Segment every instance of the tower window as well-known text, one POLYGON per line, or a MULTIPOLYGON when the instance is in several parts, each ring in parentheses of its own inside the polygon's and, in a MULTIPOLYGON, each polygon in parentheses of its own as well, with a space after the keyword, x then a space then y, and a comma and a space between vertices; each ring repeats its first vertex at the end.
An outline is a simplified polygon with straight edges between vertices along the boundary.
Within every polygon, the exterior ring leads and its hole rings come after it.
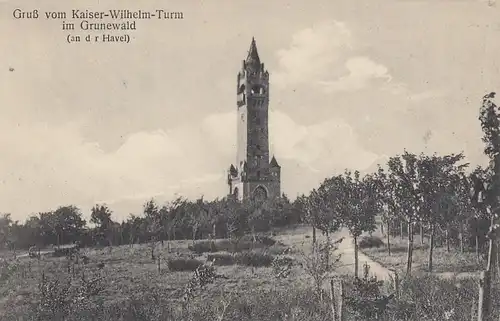
POLYGON ((251 93, 254 94, 258 94, 262 95, 265 94, 265 90, 263 86, 259 85, 254 85, 251 89, 251 93))

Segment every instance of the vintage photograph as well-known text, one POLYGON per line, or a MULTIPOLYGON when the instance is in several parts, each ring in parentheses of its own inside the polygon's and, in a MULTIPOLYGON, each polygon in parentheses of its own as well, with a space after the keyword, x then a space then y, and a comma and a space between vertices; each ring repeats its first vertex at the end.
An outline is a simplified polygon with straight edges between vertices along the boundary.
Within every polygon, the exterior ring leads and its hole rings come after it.
POLYGON ((102 321, 106 320, 177 321, 491 321, 500 319, 500 259, 497 236, 500 220, 500 100, 500 5, 494 0, 195 0, 191 1, 73 0, 0 0, 0 305, 0 321, 102 321))

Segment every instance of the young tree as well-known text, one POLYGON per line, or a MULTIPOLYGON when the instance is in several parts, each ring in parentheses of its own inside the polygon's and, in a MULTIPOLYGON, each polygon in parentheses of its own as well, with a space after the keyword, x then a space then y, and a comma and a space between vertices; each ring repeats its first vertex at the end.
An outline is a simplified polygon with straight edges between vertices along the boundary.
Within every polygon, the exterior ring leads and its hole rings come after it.
MULTIPOLYGON (((306 196, 302 194, 302 195, 298 197, 295 201, 295 203, 298 209, 303 213, 304 221, 311 225, 313 233, 312 238, 312 244, 316 243, 316 235, 317 217, 316 213, 312 208, 312 196, 310 196, 306 196)), ((311 193, 311 195, 315 194, 315 190, 314 189, 311 193)))
POLYGON ((377 172, 373 178, 374 188, 376 192, 378 205, 382 212, 382 223, 386 225, 386 238, 388 253, 388 255, 391 255, 391 248, 390 239, 391 229, 392 223, 396 221, 396 219, 398 212, 396 204, 392 196, 391 189, 391 182, 386 172, 379 164, 377 172))
MULTIPOLYGON (((326 237, 326 243, 330 244, 330 238, 331 234, 339 230, 343 223, 343 217, 345 213, 346 192, 344 178, 340 175, 326 179, 319 188, 311 193, 311 201, 312 205, 311 210, 315 212, 316 225, 326 237)), ((326 258, 328 263, 329 257, 329 251, 326 251, 326 258)))
POLYGON ((468 164, 457 164, 464 159, 463 154, 453 154, 445 156, 427 156, 421 155, 418 161, 419 183, 418 187, 420 192, 422 201, 420 215, 422 220, 428 223, 430 234, 430 240, 428 264, 429 271, 432 271, 432 263, 434 246, 435 228, 439 227, 445 230, 446 234, 447 245, 449 249, 449 229, 452 222, 457 222, 460 209, 460 181, 464 170, 468 164))
POLYGON ((400 213, 402 219, 406 221, 408 228, 407 270, 409 276, 411 273, 413 253, 413 224, 419 220, 420 209, 422 201, 421 195, 418 186, 419 180, 417 168, 417 155, 405 151, 402 155, 389 158, 388 169, 392 196, 400 213))
POLYGON ((482 239, 487 234, 487 230, 482 227, 490 224, 490 215, 488 211, 486 203, 484 201, 486 197, 485 192, 487 186, 489 186, 492 179, 491 171, 478 166, 474 170, 467 178, 470 192, 469 192, 473 216, 471 221, 474 235, 475 237, 475 249, 477 260, 480 263, 480 247, 482 239))
POLYGON ((340 205, 344 208, 339 210, 343 215, 342 220, 344 225, 348 230, 354 242, 355 265, 354 266, 356 278, 359 274, 359 257, 358 240, 363 232, 369 232, 374 230, 376 226, 375 217, 381 210, 379 201, 377 203, 377 182, 374 176, 368 175, 361 179, 358 170, 353 173, 346 171, 344 175, 344 182, 343 186, 344 194, 342 201, 340 205))
POLYGON ((10 235, 10 229, 13 222, 11 216, 11 214, 7 213, 5 213, 0 215, 0 248, 5 248, 7 245, 10 235))
MULTIPOLYGON (((490 159, 490 168, 492 171, 492 178, 491 183, 485 191, 486 197, 484 201, 486 205, 486 209, 491 213, 491 229, 493 233, 496 225, 495 219, 499 217, 500 179, 500 111, 494 100, 495 96, 494 92, 484 96, 480 112, 479 118, 483 132, 483 137, 482 139, 485 144, 484 152, 490 159)), ((495 268, 493 266, 496 261, 496 241, 490 238, 490 252, 488 262, 488 271, 494 272, 495 268)), ((489 234, 494 236, 494 233, 489 234)))
POLYGON ((224 203, 224 219, 226 228, 227 236, 231 241, 233 245, 235 253, 237 250, 238 244, 248 230, 248 212, 242 207, 240 203, 232 198, 225 198, 224 203))
POLYGON ((161 220, 159 208, 155 201, 152 199, 147 202, 143 205, 143 210, 145 217, 145 221, 147 225, 147 230, 149 237, 151 249, 151 259, 153 260, 155 259, 154 252, 155 247, 160 238, 162 230, 161 220))

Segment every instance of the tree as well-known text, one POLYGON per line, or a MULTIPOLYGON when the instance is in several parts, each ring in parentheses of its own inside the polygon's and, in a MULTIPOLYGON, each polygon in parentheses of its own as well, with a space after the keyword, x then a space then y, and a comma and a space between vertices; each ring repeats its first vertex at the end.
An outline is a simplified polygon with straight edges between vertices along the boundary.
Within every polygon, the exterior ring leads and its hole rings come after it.
MULTIPOLYGON (((486 196, 485 200, 486 208, 491 214, 491 228, 493 233, 495 225, 496 227, 495 220, 499 215, 500 179, 500 116, 499 109, 493 99, 495 98, 495 93, 493 92, 484 96, 483 99, 479 117, 483 134, 482 140, 485 144, 484 152, 490 159, 490 168, 492 171, 492 178, 491 183, 485 191, 486 196)), ((496 259, 496 242, 494 239, 490 239, 490 253, 488 261, 488 271, 492 272, 495 270, 493 266, 496 259)))
POLYGON ((209 212, 208 207, 202 196, 200 199, 196 200, 196 202, 189 204, 189 210, 187 214, 189 216, 188 220, 191 227, 193 244, 195 243, 196 236, 199 231, 204 227, 206 227, 209 223, 209 212))
POLYGON ((355 266, 355 277, 358 277, 359 263, 358 237, 364 232, 374 231, 375 227, 375 215, 379 213, 380 209, 376 197, 376 192, 377 182, 374 176, 368 175, 360 179, 360 174, 357 170, 353 173, 346 171, 344 175, 344 181, 343 188, 344 192, 342 202, 339 204, 344 208, 340 210, 343 215, 342 220, 344 226, 347 227, 354 242, 355 266))
POLYGON ((110 209, 105 205, 95 205, 91 211, 91 218, 90 222, 96 225, 99 235, 103 238, 108 240, 108 245, 112 247, 112 242, 113 222, 111 218, 112 213, 110 209))
MULTIPOLYGON (((296 206, 303 214, 305 222, 306 222, 312 226, 313 232, 313 236, 312 243, 315 244, 316 242, 316 231, 317 219, 316 212, 313 211, 312 206, 312 196, 310 196, 309 197, 302 194, 302 195, 298 197, 295 201, 296 206)), ((316 191, 314 189, 311 193, 311 195, 316 191)))
POLYGON ((445 156, 427 156, 421 155, 417 165, 419 176, 418 188, 420 192, 421 199, 420 214, 421 219, 428 224, 430 233, 430 241, 428 263, 428 268, 431 273, 433 267, 432 263, 433 255, 435 232, 436 226, 445 230, 446 242, 449 251, 449 230, 452 222, 458 222, 458 216, 462 206, 461 180, 464 170, 469 164, 457 165, 464 158, 463 154, 453 154, 445 156))
MULTIPOLYGON (((343 223, 343 219, 345 208, 345 203, 346 199, 345 194, 346 190, 345 182, 342 176, 338 175, 325 180, 321 186, 311 194, 312 210, 316 212, 316 216, 315 217, 317 226, 322 232, 326 236, 327 244, 330 244, 330 234, 339 230, 343 223)), ((330 251, 326 251, 326 258, 328 263, 330 251)))
POLYGON ((233 245, 235 252, 240 240, 244 236, 248 229, 248 212, 242 207, 240 203, 232 198, 225 198, 224 205, 224 213, 227 236, 231 241, 233 245))
POLYGON ((53 212, 47 212, 39 214, 41 226, 42 226, 44 236, 52 243, 54 243, 58 246, 67 242, 75 241, 79 239, 86 223, 83 219, 80 211, 76 206, 71 205, 67 206, 62 206, 53 212))
POLYGON ((388 255, 391 255, 391 246, 390 242, 391 226, 398 214, 398 211, 395 200, 393 199, 391 191, 391 182, 386 172, 379 164, 377 172, 374 177, 374 188, 376 192, 377 198, 378 203, 379 201, 379 206, 382 210, 382 223, 386 225, 386 232, 388 255))
POLYGON ((390 158, 388 162, 388 168, 391 190, 391 194, 400 213, 401 218, 406 221, 408 228, 407 270, 407 274, 411 275, 413 248, 413 224, 419 220, 419 216, 422 199, 418 186, 419 180, 417 168, 417 156, 405 150, 403 154, 390 158))
POLYGON ((11 214, 7 213, 5 213, 0 215, 0 248, 4 248, 7 246, 10 235, 10 229, 13 222, 11 216, 11 214))
POLYGON ((467 178, 471 205, 473 213, 472 222, 472 227, 475 239, 475 249, 478 262, 480 261, 480 243, 488 230, 483 227, 485 226, 489 226, 490 222, 490 215, 485 202, 484 201, 487 195, 484 193, 486 190, 486 186, 489 186, 492 178, 491 171, 478 166, 474 170, 467 178))
POLYGON ((155 257, 154 254, 154 250, 157 241, 159 241, 162 229, 160 213, 158 206, 153 198, 145 203, 143 207, 143 211, 145 216, 145 222, 147 225, 147 230, 149 238, 151 249, 151 257, 154 261, 155 257))

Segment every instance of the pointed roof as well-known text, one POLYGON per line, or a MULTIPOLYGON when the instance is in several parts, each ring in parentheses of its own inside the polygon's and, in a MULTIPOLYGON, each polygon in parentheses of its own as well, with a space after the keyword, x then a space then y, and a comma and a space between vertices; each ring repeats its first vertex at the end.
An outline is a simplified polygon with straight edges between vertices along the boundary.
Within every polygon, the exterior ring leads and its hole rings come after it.
POLYGON ((229 169, 229 171, 232 176, 236 176, 238 171, 237 170, 232 163, 229 169))
POLYGON ((276 158, 273 156, 270 162, 270 166, 273 167, 280 167, 280 166, 277 162, 276 158))
POLYGON ((250 64, 260 66, 261 62, 260 61, 260 57, 259 57, 257 49, 256 44, 254 37, 252 37, 252 40, 249 51, 248 50, 248 55, 246 60, 247 64, 250 64))

